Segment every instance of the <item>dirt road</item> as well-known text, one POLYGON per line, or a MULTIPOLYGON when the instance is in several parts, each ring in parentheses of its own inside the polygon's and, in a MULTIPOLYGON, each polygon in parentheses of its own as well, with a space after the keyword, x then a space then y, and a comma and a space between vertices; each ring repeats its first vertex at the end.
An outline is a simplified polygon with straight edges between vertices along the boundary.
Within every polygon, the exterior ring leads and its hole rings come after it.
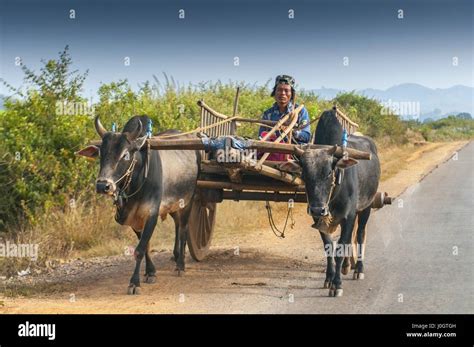
POLYGON ((399 201, 374 213, 369 221, 366 257, 366 280, 353 282, 351 274, 344 277, 344 297, 329 299, 327 290, 323 289, 325 262, 319 233, 310 227, 311 221, 302 208, 298 210, 296 228, 287 232, 286 239, 278 239, 267 229, 226 238, 217 237, 210 256, 201 263, 194 262, 188 257, 186 274, 182 278, 175 275, 170 251, 154 252, 154 261, 158 271, 156 284, 142 284, 142 295, 129 297, 125 292, 134 264, 132 257, 119 256, 67 264, 45 278, 49 283, 40 291, 25 297, 0 297, 0 312, 5 313, 344 313, 384 312, 403 313, 474 313, 472 270, 473 263, 472 234, 473 217, 472 212, 474 143, 471 142, 458 153, 454 160, 450 158, 461 145, 457 144, 445 147, 435 147, 413 157, 411 166, 382 183, 380 190, 399 197, 399 201))

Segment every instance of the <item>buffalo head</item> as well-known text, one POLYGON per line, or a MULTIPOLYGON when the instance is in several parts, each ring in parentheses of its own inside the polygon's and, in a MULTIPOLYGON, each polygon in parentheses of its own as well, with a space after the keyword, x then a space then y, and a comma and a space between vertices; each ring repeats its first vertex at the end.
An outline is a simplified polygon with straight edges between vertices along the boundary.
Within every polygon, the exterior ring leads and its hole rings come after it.
POLYGON ((77 154, 92 158, 100 157, 100 169, 98 177, 96 181, 96 189, 97 193, 112 195, 116 193, 118 184, 123 183, 125 176, 133 167, 136 158, 135 154, 146 144, 147 135, 143 133, 143 124, 137 117, 134 126, 127 122, 126 129, 134 128, 133 130, 120 133, 111 132, 107 131, 101 123, 97 115, 95 118, 95 129, 102 139, 101 147, 95 146, 89 146, 77 153, 77 154))

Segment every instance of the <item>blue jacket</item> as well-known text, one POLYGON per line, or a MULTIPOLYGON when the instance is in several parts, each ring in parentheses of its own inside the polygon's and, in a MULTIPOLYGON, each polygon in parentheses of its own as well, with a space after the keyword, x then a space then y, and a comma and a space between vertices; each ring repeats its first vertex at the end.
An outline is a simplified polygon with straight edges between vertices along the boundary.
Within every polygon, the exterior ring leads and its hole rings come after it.
MULTIPOLYGON (((311 137, 310 122, 309 114, 305 107, 303 107, 298 116, 297 125, 300 126, 306 124, 306 126, 299 130, 293 132, 293 138, 299 143, 308 143, 311 137)), ((291 101, 287 106, 286 112, 281 113, 279 110, 278 104, 274 102, 273 106, 264 112, 261 118, 264 120, 278 121, 284 114, 293 111, 293 105, 291 101)), ((259 132, 259 137, 261 137, 262 132, 272 129, 261 125, 259 132)), ((279 136, 279 132, 276 132, 276 135, 279 136)), ((296 104, 296 108, 300 105, 296 104)))

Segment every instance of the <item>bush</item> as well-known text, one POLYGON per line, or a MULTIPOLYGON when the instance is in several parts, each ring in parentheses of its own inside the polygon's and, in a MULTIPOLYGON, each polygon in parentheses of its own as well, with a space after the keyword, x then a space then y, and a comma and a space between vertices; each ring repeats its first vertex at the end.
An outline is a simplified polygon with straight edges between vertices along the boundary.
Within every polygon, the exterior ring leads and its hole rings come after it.
POLYGON ((449 116, 449 117, 440 119, 435 121, 416 126, 416 127, 427 141, 443 141, 464 140, 468 140, 474 138, 474 120, 467 118, 461 118, 454 116, 449 116))
POLYGON ((5 103, 6 110, 1 114, 0 125, 0 167, 1 197, 0 228, 5 230, 9 224, 17 226, 24 221, 35 223, 37 213, 47 213, 53 206, 68 206, 70 199, 76 199, 85 192, 84 188, 91 182, 94 171, 87 163, 74 157, 74 152, 84 145, 87 138, 91 138, 90 117, 86 115, 65 116, 56 112, 57 100, 69 103, 78 103, 84 101, 79 95, 85 77, 70 69, 71 61, 67 46, 57 60, 48 60, 38 75, 23 65, 28 88, 26 92, 14 90, 23 97, 19 99, 9 98, 5 103))
POLYGON ((346 110, 348 116, 355 122, 359 124, 359 131, 370 137, 377 139, 388 138, 393 143, 406 143, 405 133, 407 128, 397 115, 390 113, 382 112, 382 105, 375 100, 359 95, 354 92, 348 93, 340 93, 336 96, 335 101, 346 110))

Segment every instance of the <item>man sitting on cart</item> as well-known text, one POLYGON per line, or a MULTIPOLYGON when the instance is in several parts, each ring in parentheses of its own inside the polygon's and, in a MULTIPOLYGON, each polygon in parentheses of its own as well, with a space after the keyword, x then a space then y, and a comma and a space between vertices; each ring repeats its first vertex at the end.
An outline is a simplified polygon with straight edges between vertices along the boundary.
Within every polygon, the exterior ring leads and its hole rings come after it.
MULTIPOLYGON (((288 75, 278 75, 275 80, 275 84, 271 96, 275 98, 275 102, 272 107, 264 112, 262 118, 264 120, 279 121, 283 116, 299 106, 298 104, 294 104, 295 98, 295 82, 294 78, 288 75)), ((308 112, 304 106, 299 113, 297 123, 292 133, 292 137, 295 142, 301 144, 308 143, 311 137, 310 126, 310 120, 308 112)), ((275 153, 270 155, 267 160, 278 161, 286 160, 286 155, 275 153)), ((261 126, 259 130, 259 138, 263 138, 272 127, 261 126)), ((274 141, 281 134, 277 131, 267 140, 274 141)), ((289 140, 285 139, 285 143, 289 140)))

